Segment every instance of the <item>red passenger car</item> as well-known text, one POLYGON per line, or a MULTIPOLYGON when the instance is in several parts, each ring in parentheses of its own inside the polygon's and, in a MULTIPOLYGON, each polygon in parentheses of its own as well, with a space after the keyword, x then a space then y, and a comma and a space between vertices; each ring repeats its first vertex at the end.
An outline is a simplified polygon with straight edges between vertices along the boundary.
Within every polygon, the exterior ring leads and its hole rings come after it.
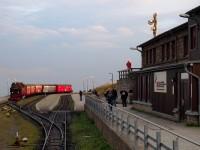
POLYGON ((35 93, 38 94, 42 93, 43 89, 43 86, 41 85, 37 85, 35 86, 36 88, 35 93))
POLYGON ((72 86, 70 85, 57 85, 56 88, 56 92, 59 93, 71 93, 72 91, 72 86))

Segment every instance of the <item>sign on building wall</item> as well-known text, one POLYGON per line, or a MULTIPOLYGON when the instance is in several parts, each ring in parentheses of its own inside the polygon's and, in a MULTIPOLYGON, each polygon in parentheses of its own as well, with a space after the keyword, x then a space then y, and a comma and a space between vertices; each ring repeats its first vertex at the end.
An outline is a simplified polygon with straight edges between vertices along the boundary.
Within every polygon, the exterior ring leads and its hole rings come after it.
POLYGON ((166 93, 167 91, 167 81, 166 83, 167 79, 166 71, 162 71, 164 72, 155 72, 154 75, 154 92, 166 93))
POLYGON ((181 73, 181 79, 189 79, 189 74, 187 73, 181 73))

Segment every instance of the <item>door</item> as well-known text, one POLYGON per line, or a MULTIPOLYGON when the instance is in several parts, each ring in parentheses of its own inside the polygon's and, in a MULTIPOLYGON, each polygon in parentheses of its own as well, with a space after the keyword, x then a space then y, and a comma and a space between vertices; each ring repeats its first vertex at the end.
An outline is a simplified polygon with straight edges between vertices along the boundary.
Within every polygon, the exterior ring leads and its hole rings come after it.
POLYGON ((181 73, 181 79, 180 94, 180 118, 181 120, 185 120, 186 118, 185 112, 188 110, 189 110, 190 106, 189 99, 189 83, 188 74, 186 73, 181 73))

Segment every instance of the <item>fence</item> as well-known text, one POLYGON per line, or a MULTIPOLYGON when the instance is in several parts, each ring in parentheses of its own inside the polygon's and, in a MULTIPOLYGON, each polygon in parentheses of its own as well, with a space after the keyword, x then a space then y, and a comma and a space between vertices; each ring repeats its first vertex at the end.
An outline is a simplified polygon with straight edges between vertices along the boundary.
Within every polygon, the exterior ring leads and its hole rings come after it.
POLYGON ((86 96, 86 101, 85 105, 86 105, 88 109, 94 113, 101 119, 105 121, 105 123, 108 123, 110 127, 114 129, 119 133, 124 135, 128 137, 130 143, 132 143, 132 149, 137 149, 137 147, 143 145, 144 149, 145 150, 196 150, 200 150, 200 143, 194 141, 190 139, 176 133, 166 128, 145 119, 120 108, 109 105, 103 101, 95 97, 90 96, 86 96))

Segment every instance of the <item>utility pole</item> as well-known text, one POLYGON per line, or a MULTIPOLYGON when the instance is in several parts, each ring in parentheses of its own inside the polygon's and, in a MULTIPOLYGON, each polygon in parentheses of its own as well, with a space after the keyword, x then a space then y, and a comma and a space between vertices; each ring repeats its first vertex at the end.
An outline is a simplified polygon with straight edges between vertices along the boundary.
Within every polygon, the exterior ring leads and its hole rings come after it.
POLYGON ((113 85, 113 73, 108 73, 112 75, 111 76, 112 78, 111 77, 112 83, 112 90, 114 88, 113 85))
POLYGON ((85 83, 83 79, 83 91, 85 91, 85 83))
POLYGON ((88 81, 89 83, 88 79, 88 77, 86 81, 87 81, 87 93, 88 91, 88 85, 89 87, 88 83, 89 85, 88 81))

